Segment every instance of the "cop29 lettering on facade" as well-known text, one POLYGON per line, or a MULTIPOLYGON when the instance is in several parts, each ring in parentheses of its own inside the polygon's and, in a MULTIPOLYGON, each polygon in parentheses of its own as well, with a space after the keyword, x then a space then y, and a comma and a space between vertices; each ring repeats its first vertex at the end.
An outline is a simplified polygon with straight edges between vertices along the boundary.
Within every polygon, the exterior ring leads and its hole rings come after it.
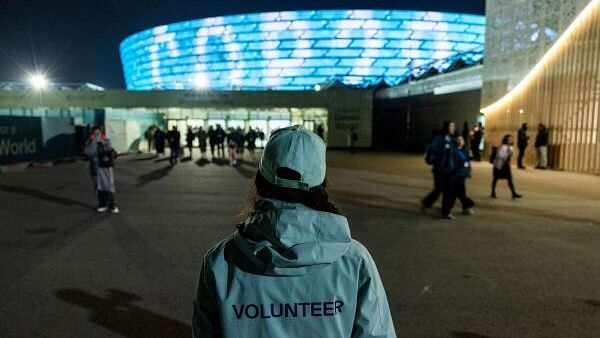
POLYGON ((120 50, 127 88, 131 90, 176 89, 239 90, 310 90, 335 82, 362 88, 381 84, 396 85, 406 80, 416 68, 428 65, 442 72, 459 59, 467 63, 479 62, 484 56, 485 16, 453 13, 397 10, 309 10, 233 15, 192 20, 154 27, 130 36, 121 43, 120 50))

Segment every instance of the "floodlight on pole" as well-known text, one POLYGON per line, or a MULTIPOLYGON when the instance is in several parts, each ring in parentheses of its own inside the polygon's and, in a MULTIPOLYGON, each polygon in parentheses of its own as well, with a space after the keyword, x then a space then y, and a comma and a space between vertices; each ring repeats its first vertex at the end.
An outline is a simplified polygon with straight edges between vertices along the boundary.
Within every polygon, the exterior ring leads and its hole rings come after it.
POLYGON ((49 81, 44 75, 39 73, 34 73, 36 74, 30 74, 28 78, 28 81, 31 86, 36 90, 42 90, 46 89, 49 85, 49 81))

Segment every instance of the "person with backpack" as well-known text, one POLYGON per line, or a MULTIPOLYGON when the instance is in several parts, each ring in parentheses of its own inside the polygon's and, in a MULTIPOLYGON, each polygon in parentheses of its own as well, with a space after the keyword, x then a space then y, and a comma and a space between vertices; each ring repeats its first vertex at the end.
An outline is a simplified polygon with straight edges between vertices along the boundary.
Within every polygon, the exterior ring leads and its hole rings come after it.
POLYGON ((513 154, 513 140, 512 135, 508 134, 503 137, 500 147, 492 150, 492 155, 489 162, 493 163, 493 174, 492 191, 490 197, 493 198, 497 198, 496 193, 496 189, 497 181, 501 179, 505 179, 508 181, 508 185, 512 193, 512 198, 516 199, 524 197, 517 193, 514 186, 511 169, 510 161, 513 154))
MULTIPOLYGON (((454 197, 460 201, 464 215, 473 215, 474 213, 473 206, 474 208, 475 202, 467 196, 466 189, 466 180, 472 176, 472 170, 470 160, 469 152, 465 146, 466 142, 462 135, 456 138, 457 147, 455 155, 456 165, 456 175, 454 181, 454 197)), ((453 202, 454 205, 455 200, 453 202)))
POLYGON ((301 126, 281 128, 272 133, 263 153, 251 192, 251 202, 235 232, 220 242, 206 253, 202 263, 193 305, 192 329, 194 338, 271 337, 301 338, 318 337, 395 338, 396 335, 384 287, 373 259, 366 248, 351 236, 348 220, 328 198, 326 180, 326 145, 320 137, 301 126))
POLYGON ((97 213, 102 213, 109 211, 114 214, 119 213, 119 210, 115 203, 115 196, 114 172, 113 170, 116 154, 107 135, 101 131, 99 127, 92 128, 90 137, 86 143, 84 150, 85 155, 89 158, 90 164, 89 169, 93 185, 98 201, 97 213))
POLYGON ((432 170, 434 182, 434 189, 421 201, 421 208, 423 212, 427 209, 431 208, 441 194, 442 196, 441 218, 451 220, 455 218, 451 213, 452 205, 454 198, 454 178, 456 174, 456 163, 455 158, 456 154, 455 129, 455 123, 451 121, 445 121, 442 128, 438 134, 433 137, 431 141, 427 146, 425 159, 427 164, 432 165, 432 170))

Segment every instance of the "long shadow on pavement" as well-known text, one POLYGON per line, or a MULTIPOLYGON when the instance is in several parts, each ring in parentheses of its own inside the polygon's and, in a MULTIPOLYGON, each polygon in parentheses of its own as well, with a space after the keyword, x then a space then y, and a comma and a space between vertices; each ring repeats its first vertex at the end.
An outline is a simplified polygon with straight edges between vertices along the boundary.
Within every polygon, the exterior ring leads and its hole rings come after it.
POLYGON ((132 159, 127 161, 128 162, 148 161, 152 160, 156 160, 158 158, 157 155, 152 155, 154 156, 146 157, 141 157, 132 159))
POLYGON ((192 337, 192 331, 191 326, 182 322, 142 308, 130 303, 141 300, 140 296, 125 291, 114 289, 108 289, 109 294, 104 298, 79 289, 62 289, 55 292, 56 297, 67 303, 83 307, 92 311, 90 318, 91 321, 125 337, 132 338, 165 337, 192 337))
POLYGON ((169 165, 164 167, 150 172, 139 176, 138 178, 138 182, 135 186, 138 188, 144 186, 153 181, 156 181, 161 179, 168 175, 173 168, 173 166, 169 165))
POLYGON ((208 159, 202 158, 200 159, 199 159, 195 162, 197 166, 202 167, 203 167, 210 163, 210 161, 208 159))
POLYGON ((0 185, 0 189, 6 192, 20 194, 53 203, 69 206, 76 205, 88 209, 94 209, 97 208, 93 205, 59 196, 49 194, 39 190, 22 187, 6 185, 0 185))
POLYGON ((218 166, 224 166, 229 165, 229 161, 228 159, 220 158, 212 158, 212 163, 213 163, 218 166))
POLYGON ((235 170, 242 175, 249 179, 255 177, 257 172, 257 167, 253 165, 252 165, 248 162, 243 161, 239 161, 237 165, 234 166, 235 170))

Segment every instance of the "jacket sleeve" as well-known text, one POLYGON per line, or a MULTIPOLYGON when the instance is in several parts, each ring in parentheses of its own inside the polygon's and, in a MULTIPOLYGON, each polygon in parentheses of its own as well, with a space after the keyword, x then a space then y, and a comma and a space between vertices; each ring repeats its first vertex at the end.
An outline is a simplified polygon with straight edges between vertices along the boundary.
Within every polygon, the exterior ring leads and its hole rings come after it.
POLYGON ((192 324, 193 338, 222 338, 221 325, 215 291, 215 280, 213 272, 205 257, 202 266, 198 284, 193 304, 193 313, 192 324))
POLYGON ((367 250, 363 248, 364 252, 363 264, 360 274, 356 313, 352 333, 352 338, 396 338, 396 335, 387 299, 384 288, 375 264, 367 250))
POLYGON ((97 152, 97 143, 91 140, 88 140, 85 146, 84 150, 84 154, 90 158, 96 156, 97 152))

